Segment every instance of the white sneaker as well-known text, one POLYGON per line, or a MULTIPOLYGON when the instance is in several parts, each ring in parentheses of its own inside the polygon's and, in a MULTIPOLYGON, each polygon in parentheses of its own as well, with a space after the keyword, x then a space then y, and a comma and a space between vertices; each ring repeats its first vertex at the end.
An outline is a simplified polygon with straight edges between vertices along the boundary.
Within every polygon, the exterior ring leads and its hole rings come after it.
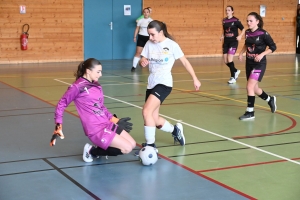
POLYGON ((235 71, 235 78, 234 76, 235 80, 237 80, 239 75, 241 71, 239 70, 238 69, 236 73, 235 71))
POLYGON ((231 84, 236 83, 236 79, 232 77, 231 77, 228 82, 228 84, 231 84))
POLYGON ((176 123, 176 125, 174 125, 174 129, 176 129, 176 133, 173 134, 172 132, 172 136, 174 137, 174 145, 177 142, 179 142, 181 146, 185 145, 185 138, 183 132, 183 127, 181 123, 176 123))
POLYGON ((93 158, 91 154, 90 155, 90 151, 93 146, 87 143, 86 143, 83 150, 83 160, 86 162, 92 162, 93 160, 93 158))

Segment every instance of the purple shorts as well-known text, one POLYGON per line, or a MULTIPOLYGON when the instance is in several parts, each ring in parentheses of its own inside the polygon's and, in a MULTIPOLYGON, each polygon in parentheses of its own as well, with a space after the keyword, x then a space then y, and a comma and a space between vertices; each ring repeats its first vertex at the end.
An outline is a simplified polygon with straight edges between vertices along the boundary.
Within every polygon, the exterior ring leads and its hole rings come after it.
POLYGON ((105 150, 109 147, 116 134, 117 125, 113 124, 115 123, 110 123, 109 126, 103 129, 101 129, 94 134, 88 136, 90 140, 91 141, 96 145, 101 148, 105 150))
POLYGON ((223 54, 228 54, 235 55, 238 45, 238 41, 226 42, 226 40, 223 44, 223 54))
POLYGON ((254 67, 246 66, 246 76, 248 81, 249 77, 251 79, 253 79, 257 81, 261 82, 262 79, 264 75, 266 69, 266 65, 264 63, 260 63, 254 67))

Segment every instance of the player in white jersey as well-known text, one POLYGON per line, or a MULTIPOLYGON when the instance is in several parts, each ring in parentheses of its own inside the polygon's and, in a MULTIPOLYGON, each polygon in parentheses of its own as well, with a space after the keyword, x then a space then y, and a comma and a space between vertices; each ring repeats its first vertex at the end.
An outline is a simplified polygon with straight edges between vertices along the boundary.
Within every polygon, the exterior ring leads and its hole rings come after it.
POLYGON ((131 72, 134 72, 136 68, 138 61, 139 63, 141 53, 146 43, 149 39, 149 36, 147 30, 148 24, 154 20, 150 18, 150 12, 149 8, 145 8, 143 11, 144 17, 137 22, 137 25, 134 34, 134 42, 136 42, 137 43, 135 57, 134 55, 133 61, 133 65, 131 69, 131 72), (136 40, 137 35, 138 35, 138 39, 136 40))
POLYGON ((146 143, 143 143, 143 146, 151 146, 155 147, 155 134, 156 128, 166 132, 170 132, 174 138, 174 142, 179 142, 181 146, 185 145, 185 141, 182 124, 180 123, 173 125, 159 115, 160 106, 164 100, 171 92, 173 85, 171 70, 176 59, 180 60, 192 78, 195 90, 199 90, 201 84, 196 76, 192 66, 191 65, 184 55, 180 47, 173 39, 171 35, 167 32, 167 28, 165 23, 155 20, 150 22, 148 26, 149 40, 146 44, 141 54, 142 57, 139 64, 143 67, 149 66, 149 70, 150 74, 148 78, 148 84, 146 94, 145 103, 143 107, 144 128, 146 143))

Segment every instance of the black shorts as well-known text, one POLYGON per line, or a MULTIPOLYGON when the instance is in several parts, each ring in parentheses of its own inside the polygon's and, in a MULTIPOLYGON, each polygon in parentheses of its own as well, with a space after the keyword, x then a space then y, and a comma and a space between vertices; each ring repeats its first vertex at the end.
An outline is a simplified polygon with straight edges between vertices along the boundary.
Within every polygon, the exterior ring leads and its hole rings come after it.
POLYGON ((264 75, 266 68, 266 63, 257 63, 259 64, 252 65, 246 64, 246 75, 247 81, 249 78, 259 81, 260 83, 264 75))
POLYGON ((148 40, 149 40, 149 36, 138 35, 137 46, 144 47, 148 40))
POLYGON ((161 104, 163 103, 163 102, 166 98, 171 92, 172 91, 172 87, 169 87, 162 84, 160 84, 156 85, 154 88, 150 89, 147 89, 146 91, 146 95, 145 100, 146 102, 150 94, 154 95, 155 96, 160 100, 161 104))
POLYGON ((235 55, 236 52, 238 47, 238 41, 228 41, 230 42, 224 41, 223 46, 223 54, 228 54, 235 55))

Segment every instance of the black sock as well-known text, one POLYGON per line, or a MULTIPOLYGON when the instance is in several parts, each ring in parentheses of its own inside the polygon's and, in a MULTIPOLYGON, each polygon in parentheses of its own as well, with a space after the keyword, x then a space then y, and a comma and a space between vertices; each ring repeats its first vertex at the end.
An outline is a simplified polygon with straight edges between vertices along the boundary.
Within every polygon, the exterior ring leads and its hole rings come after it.
POLYGON ((147 146, 150 146, 155 147, 155 143, 149 144, 147 142, 147 146))
POLYGON ((269 96, 270 95, 266 94, 263 90, 261 95, 258 96, 262 99, 265 100, 267 100, 269 96))
POLYGON ((231 77, 235 78, 233 77, 235 77, 235 72, 237 72, 237 69, 235 67, 234 62, 231 62, 226 64, 230 69, 231 77))
POLYGON ((248 96, 247 101, 247 105, 248 103, 247 107, 247 111, 250 112, 254 112, 254 106, 255 100, 255 96, 248 96))
POLYGON ((121 155, 123 154, 120 149, 112 147, 109 147, 105 150, 99 147, 95 148, 92 148, 90 152, 91 155, 95 157, 102 156, 114 156, 121 155))

